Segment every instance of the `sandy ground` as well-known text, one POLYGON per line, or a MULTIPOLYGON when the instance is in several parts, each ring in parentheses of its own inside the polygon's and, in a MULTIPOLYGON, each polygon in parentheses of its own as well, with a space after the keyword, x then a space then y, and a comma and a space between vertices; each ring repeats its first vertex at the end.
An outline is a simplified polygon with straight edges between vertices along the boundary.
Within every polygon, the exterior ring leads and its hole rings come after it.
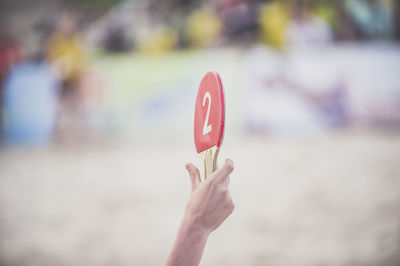
MULTIPOLYGON (((315 138, 277 140, 253 137, 226 139, 220 158, 228 156, 234 160, 236 169, 231 178, 231 193, 236 205, 235 211, 222 226, 210 236, 201 265, 269 265, 274 266, 365 265, 400 266, 400 135, 347 133, 315 138)), ((183 165, 188 160, 200 165, 192 143, 185 141, 177 145, 112 144, 93 147, 51 147, 43 149, 3 149, 0 153, 0 265, 58 266, 69 265, 163 265, 171 247, 191 187, 183 165)))

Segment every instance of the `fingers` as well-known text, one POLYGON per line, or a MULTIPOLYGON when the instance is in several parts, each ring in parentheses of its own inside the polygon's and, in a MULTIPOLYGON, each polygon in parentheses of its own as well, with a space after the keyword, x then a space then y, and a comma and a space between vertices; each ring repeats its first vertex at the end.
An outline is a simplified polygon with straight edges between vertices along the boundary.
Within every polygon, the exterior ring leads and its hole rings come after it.
POLYGON ((227 159, 222 167, 213 173, 212 177, 209 178, 217 179, 221 181, 226 181, 227 178, 228 180, 229 174, 231 174, 233 172, 234 168, 233 161, 229 159, 227 159))
POLYGON ((192 192, 193 191, 201 184, 201 180, 199 171, 197 167, 196 167, 192 164, 189 163, 185 165, 185 166, 190 176, 192 188, 192 192))

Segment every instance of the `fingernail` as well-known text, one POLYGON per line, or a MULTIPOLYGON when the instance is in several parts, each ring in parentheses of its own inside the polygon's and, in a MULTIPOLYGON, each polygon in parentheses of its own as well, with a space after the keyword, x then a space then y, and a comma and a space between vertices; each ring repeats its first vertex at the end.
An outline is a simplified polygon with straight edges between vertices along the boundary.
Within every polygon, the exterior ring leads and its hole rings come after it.
POLYGON ((186 171, 190 171, 190 167, 187 163, 185 166, 185 168, 188 170, 186 171))

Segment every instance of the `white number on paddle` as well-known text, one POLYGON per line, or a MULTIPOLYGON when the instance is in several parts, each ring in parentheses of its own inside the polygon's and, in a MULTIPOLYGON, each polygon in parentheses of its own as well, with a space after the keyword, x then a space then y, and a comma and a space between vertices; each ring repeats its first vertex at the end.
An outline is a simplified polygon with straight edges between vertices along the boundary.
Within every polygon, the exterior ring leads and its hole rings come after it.
POLYGON ((212 130, 212 126, 208 124, 210 110, 211 102, 211 96, 209 92, 207 91, 204 96, 203 99, 203 108, 205 105, 207 97, 209 101, 209 103, 207 109, 206 119, 205 120, 203 128, 203 135, 205 135, 211 132, 212 130))

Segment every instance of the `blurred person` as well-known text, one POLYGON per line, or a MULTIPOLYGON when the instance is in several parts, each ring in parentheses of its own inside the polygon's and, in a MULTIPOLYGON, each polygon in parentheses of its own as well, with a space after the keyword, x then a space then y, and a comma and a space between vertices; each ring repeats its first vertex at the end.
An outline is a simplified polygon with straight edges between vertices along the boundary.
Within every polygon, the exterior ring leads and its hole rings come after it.
POLYGON ((332 27, 334 23, 337 18, 337 14, 336 7, 333 3, 326 1, 322 1, 320 2, 316 2, 313 7, 313 11, 314 15, 322 19, 331 27, 332 27))
POLYGON ((327 23, 322 19, 312 14, 311 6, 310 1, 306 0, 296 0, 294 7, 294 13, 292 21, 288 25, 286 32, 287 38, 290 45, 296 47, 306 47, 312 45, 317 45, 330 44, 333 40, 332 32, 327 23))
POLYGON ((92 103, 88 106, 87 102, 91 102, 90 97, 96 98, 100 87, 96 88, 93 84, 92 74, 86 70, 84 52, 83 41, 77 31, 77 19, 72 13, 64 13, 61 17, 57 24, 57 28, 50 37, 47 46, 47 58, 59 75, 61 83, 60 104, 60 111, 57 122, 56 133, 57 141, 62 143, 69 142, 77 142, 88 139, 87 136, 91 135, 87 114, 95 112, 92 103))
POLYGON ((400 2, 396 0, 393 0, 392 2, 393 8, 394 22, 395 34, 395 38, 398 40, 400 40, 400 2))
POLYGON ((4 33, 0 35, 0 139, 1 135, 3 126, 3 102, 4 84, 7 77, 12 67, 19 63, 22 59, 22 48, 20 44, 11 37, 9 33, 4 33))
POLYGON ((58 112, 58 102, 59 84, 57 76, 49 64, 44 59, 43 42, 44 44, 43 36, 37 31, 32 33, 28 47, 26 60, 14 66, 9 72, 4 84, 3 105, 4 103, 3 124, 3 134, 5 142, 12 145, 39 145, 44 144, 50 140, 53 135, 56 123, 58 112))
POLYGON ((260 37, 262 42, 271 46, 278 49, 282 48, 286 45, 287 39, 285 35, 286 28, 289 22, 289 12, 287 7, 282 2, 274 1, 262 5, 260 11, 259 21, 261 30, 260 31, 261 36, 260 37))
POLYGON ((394 33, 394 20, 392 10, 392 2, 385 0, 366 0, 368 1, 360 0, 348 0, 344 3, 347 11, 350 15, 360 34, 362 38, 370 39, 377 38, 388 38, 393 37, 394 33))
POLYGON ((154 28, 139 45, 139 51, 148 54, 160 54, 168 52, 174 49, 178 46, 178 35, 176 31, 170 27, 166 25, 161 25, 154 28))
POLYGON ((357 39, 357 31, 352 19, 346 9, 343 1, 338 1, 333 3, 335 11, 334 18, 332 22, 332 27, 334 31, 336 41, 337 40, 348 40, 353 41, 357 39))
POLYGON ((223 29, 225 37, 229 40, 240 42, 244 42, 251 41, 255 39, 258 28, 257 17, 257 9, 255 1, 233 0, 215 0, 218 9, 223 23, 223 29))
POLYGON ((9 76, 6 81, 4 89, 4 129, 3 127, 4 140, 9 144, 37 145, 43 144, 50 140, 53 135, 55 128, 58 111, 58 94, 59 88, 56 76, 49 65, 45 62, 38 60, 32 60, 20 64, 12 69, 9 76))
POLYGON ((77 32, 76 25, 76 19, 70 14, 63 14, 58 22, 56 31, 51 35, 47 47, 47 57, 48 59, 59 73, 62 84, 62 95, 64 99, 74 98, 76 89, 76 83, 84 68, 84 59, 83 42, 77 32))
POLYGON ((191 47, 204 47, 212 45, 221 36, 222 30, 222 22, 218 15, 214 12, 210 6, 206 6, 202 8, 195 11, 190 15, 188 19, 187 32, 188 40, 191 47))
POLYGON ((14 65, 21 61, 22 57, 22 48, 20 44, 15 40, 7 34, 4 34, 4 36, 0 36, 0 88, 3 83, 9 71, 12 67, 14 65))
POLYGON ((111 18, 108 24, 108 26, 106 32, 106 36, 104 42, 104 46, 107 52, 112 52, 116 53, 121 52, 125 52, 130 50, 132 46, 129 40, 127 35, 127 31, 125 25, 120 21, 114 18, 111 18))
POLYGON ((186 168, 189 173, 192 187, 192 191, 180 226, 173 247, 166 264, 168 266, 190 266, 199 265, 209 234, 219 227, 224 221, 234 210, 234 205, 228 190, 230 179, 229 175, 234 171, 233 162, 228 158, 224 165, 203 182, 201 180, 199 171, 193 164, 187 164, 186 168))

